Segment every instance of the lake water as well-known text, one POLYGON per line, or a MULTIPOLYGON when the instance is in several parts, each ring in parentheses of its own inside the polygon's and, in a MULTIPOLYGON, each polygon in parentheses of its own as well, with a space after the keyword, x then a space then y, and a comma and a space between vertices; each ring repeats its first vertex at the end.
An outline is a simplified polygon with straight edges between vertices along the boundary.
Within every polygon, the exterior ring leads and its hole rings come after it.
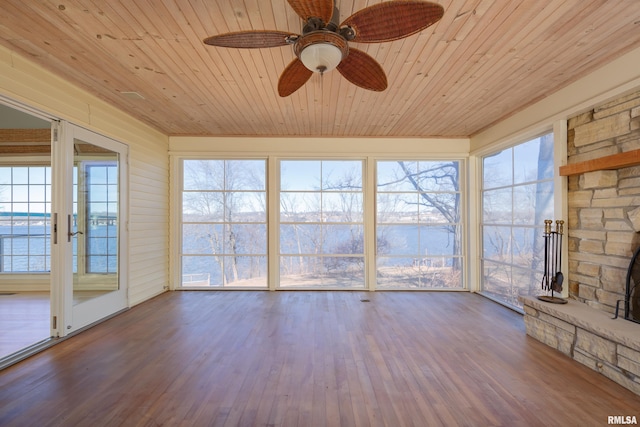
MULTIPOLYGON (((41 222, 28 225, 0 225, 0 272, 28 272, 41 273, 50 271, 50 224, 41 222)), ((113 272, 117 271, 117 240, 116 235, 117 225, 92 225, 88 231, 88 255, 89 265, 87 266, 90 271, 98 273, 113 272)), ((77 253, 76 247, 74 243, 73 254, 77 253)), ((76 269, 74 264, 74 273, 76 269)))

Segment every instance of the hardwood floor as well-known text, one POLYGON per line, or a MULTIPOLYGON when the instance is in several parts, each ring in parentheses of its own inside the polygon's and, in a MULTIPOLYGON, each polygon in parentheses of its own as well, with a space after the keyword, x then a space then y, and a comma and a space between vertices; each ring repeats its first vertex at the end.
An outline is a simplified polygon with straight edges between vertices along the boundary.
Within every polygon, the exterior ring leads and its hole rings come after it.
POLYGON ((176 292, 164 294, 94 327, 0 373, 0 426, 11 426, 370 426, 604 426, 610 415, 640 416, 640 397, 525 335, 521 316, 478 295, 465 293, 345 292, 230 292, 176 292))
MULTIPOLYGON (((48 292, 0 292, 0 359, 21 351, 28 347, 41 343, 46 343, 51 337, 51 321, 50 296, 48 292)), ((109 291, 73 291, 73 305, 104 295, 109 291)))
POLYGON ((48 293, 40 292, 0 292, 0 358, 7 356, 50 337, 50 302, 48 293))

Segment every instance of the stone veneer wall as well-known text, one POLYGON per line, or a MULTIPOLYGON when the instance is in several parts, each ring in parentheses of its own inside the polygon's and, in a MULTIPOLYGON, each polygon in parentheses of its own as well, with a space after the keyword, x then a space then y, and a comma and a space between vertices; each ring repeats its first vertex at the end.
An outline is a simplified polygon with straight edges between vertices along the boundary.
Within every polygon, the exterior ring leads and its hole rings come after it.
MULTIPOLYGON (((568 284, 570 297, 597 309, 612 313, 617 300, 623 299, 627 269, 633 253, 640 243, 640 165, 616 170, 601 170, 568 177, 568 255, 569 265, 568 284)), ((601 157, 640 149, 640 90, 629 95, 600 106, 568 120, 568 164, 596 159, 601 157)))
MULTIPOLYGON (((569 301, 566 305, 542 302, 532 297, 519 297, 524 306, 524 318, 527 334, 552 347, 640 395, 640 325, 620 318, 613 320, 611 314, 615 309, 616 301, 624 298, 626 274, 633 252, 640 244, 640 165, 614 170, 600 170, 568 177, 568 214, 567 223, 569 272, 568 277, 569 301)), ((568 120, 568 163, 575 163, 640 149, 640 90, 572 118, 568 120)))

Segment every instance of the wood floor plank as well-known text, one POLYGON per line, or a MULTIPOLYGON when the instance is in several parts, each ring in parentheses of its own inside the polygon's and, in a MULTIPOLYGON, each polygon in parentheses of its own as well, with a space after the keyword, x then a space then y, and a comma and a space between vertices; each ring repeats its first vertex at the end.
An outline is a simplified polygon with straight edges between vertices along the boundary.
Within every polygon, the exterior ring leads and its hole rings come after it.
POLYGON ((50 304, 48 292, 0 292, 0 358, 8 356, 27 347, 46 340, 50 338, 50 304))
POLYGON ((477 295, 465 293, 357 292, 174 292, 161 295, 22 362, 0 372, 0 426, 65 426, 69 425, 118 426, 489 426, 607 425, 607 415, 640 416, 640 397, 550 348, 526 336, 521 315, 477 295))

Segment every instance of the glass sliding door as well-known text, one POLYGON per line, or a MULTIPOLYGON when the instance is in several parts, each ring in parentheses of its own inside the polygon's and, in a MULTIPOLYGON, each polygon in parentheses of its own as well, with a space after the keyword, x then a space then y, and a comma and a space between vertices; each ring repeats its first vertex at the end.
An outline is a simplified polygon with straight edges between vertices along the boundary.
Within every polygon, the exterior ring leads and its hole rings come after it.
POLYGON ((56 272, 53 276, 61 293, 64 309, 61 318, 63 325, 62 335, 75 331, 127 307, 126 264, 126 146, 110 139, 73 125, 64 123, 57 154, 60 169, 56 169, 55 177, 66 190, 58 195, 54 218, 55 223, 54 242, 55 261, 67 267, 56 272))

